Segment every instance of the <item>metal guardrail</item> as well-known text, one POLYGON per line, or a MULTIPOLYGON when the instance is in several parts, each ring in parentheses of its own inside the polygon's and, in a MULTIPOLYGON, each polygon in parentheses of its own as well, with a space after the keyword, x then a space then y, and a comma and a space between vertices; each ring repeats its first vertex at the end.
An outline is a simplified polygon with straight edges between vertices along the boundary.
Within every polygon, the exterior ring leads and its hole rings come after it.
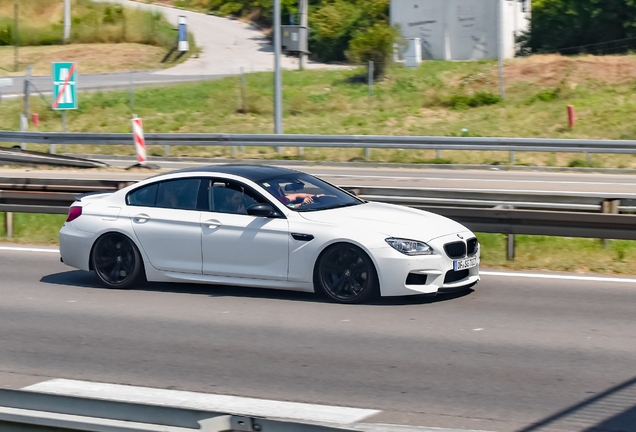
POLYGON ((79 432, 236 432, 329 432, 352 431, 352 429, 330 427, 261 418, 232 415, 225 413, 111 401, 11 390, 0 390, 0 431, 5 432, 79 432))
MULTIPOLYGON (((477 191, 438 189, 350 186, 344 186, 349 190, 353 190, 361 197, 370 200, 405 205, 437 213, 458 221, 474 231, 479 232, 618 239, 636 240, 636 215, 598 213, 604 201, 603 194, 591 194, 558 192, 536 194, 511 192, 495 193, 491 191, 481 194, 477 191), (502 205, 522 206, 527 209, 482 208, 502 205), (538 208, 583 210, 588 212, 545 211, 538 208)), ((97 191, 113 191, 133 183, 128 181, 97 180, 20 178, 0 177, 0 202, 0 212, 12 212, 66 214, 77 193, 97 191)), ((636 203, 633 199, 623 200, 619 207, 617 199, 613 197, 615 211, 636 211, 636 203)))
MULTIPOLYGON (((370 135, 332 135, 252 134, 191 134, 169 133, 159 134, 145 133, 146 145, 261 146, 290 147, 380 148, 391 149, 414 149, 500 151, 559 152, 577 153, 636 154, 636 141, 622 140, 539 139, 531 138, 477 137, 378 136, 370 135)), ((0 142, 18 142, 48 144, 119 145, 133 145, 133 133, 52 133, 0 131, 0 142)))
POLYGON ((557 191, 551 192, 482 190, 478 189, 424 188, 404 187, 360 186, 340 186, 347 190, 353 190, 356 194, 364 199, 414 207, 426 205, 435 205, 453 207, 469 206, 474 207, 493 207, 503 205, 508 205, 516 208, 558 210, 601 211, 603 202, 610 200, 620 200, 619 212, 631 212, 636 211, 636 193, 575 192, 565 192, 557 191))
POLYGON ((463 208, 424 206, 416 206, 418 208, 442 215, 461 223, 472 231, 477 232, 507 234, 517 234, 608 239, 636 240, 636 215, 568 212, 553 212, 533 210, 505 209, 463 208))
POLYGON ((38 165, 53 166, 75 168, 101 168, 109 166, 104 162, 61 155, 35 152, 11 148, 12 149, 0 148, 0 163, 6 165, 38 165))

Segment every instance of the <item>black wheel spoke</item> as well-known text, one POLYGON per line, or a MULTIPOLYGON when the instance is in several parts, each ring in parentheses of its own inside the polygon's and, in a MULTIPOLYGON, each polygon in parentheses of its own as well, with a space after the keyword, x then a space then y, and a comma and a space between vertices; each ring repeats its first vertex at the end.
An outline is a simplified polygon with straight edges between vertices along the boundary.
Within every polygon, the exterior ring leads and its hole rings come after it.
POLYGON ((353 302, 367 291, 372 284, 369 278, 370 264, 364 253, 353 246, 341 245, 343 246, 337 246, 327 252, 320 262, 319 275, 324 290, 334 299, 345 302, 353 302))
POLYGON ((135 277, 135 273, 139 273, 136 269, 138 265, 138 256, 134 246, 128 238, 120 234, 109 234, 99 239, 95 247, 93 263, 94 269, 102 281, 111 287, 128 286, 135 277))

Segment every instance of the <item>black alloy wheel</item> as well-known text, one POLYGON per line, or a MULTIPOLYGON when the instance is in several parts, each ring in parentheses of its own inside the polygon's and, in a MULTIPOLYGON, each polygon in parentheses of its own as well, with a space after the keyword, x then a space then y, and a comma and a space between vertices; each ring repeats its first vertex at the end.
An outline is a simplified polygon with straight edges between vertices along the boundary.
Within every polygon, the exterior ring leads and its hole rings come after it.
POLYGON ((143 272, 143 264, 137 248, 131 240, 123 234, 115 233, 109 233, 99 238, 94 247, 92 257, 92 267, 95 271, 99 279, 109 288, 117 288, 122 289, 131 287, 139 279, 143 272))
POLYGON ((321 256, 318 261, 316 276, 316 286, 331 299, 341 303, 359 303, 370 300, 379 294, 379 285, 376 271, 373 263, 366 253, 356 246, 349 244, 337 244, 326 250, 321 256))

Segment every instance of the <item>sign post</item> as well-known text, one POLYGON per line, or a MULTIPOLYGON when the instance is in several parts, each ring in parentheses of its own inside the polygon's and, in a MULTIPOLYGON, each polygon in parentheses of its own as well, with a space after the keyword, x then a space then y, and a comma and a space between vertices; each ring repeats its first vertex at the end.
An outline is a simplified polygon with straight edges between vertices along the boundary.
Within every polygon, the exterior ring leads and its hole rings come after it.
MULTIPOLYGON (((77 109, 78 104, 77 91, 77 63, 73 62, 52 62, 53 97, 52 110, 62 110, 62 124, 63 132, 66 132, 66 110, 73 109, 77 109)), ((55 153, 55 144, 49 145, 49 153, 55 153)))

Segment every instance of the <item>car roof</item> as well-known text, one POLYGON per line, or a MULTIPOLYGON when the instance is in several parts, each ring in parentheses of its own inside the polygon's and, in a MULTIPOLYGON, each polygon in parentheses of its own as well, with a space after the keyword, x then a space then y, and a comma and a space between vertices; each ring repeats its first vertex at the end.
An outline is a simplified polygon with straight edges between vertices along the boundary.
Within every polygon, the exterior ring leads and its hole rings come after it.
POLYGON ((215 165, 200 167, 187 168, 157 175, 152 178, 181 173, 198 173, 213 174, 217 173, 222 174, 229 174, 243 177, 257 183, 275 177, 284 176, 292 174, 299 174, 299 171, 273 166, 260 165, 242 164, 227 164, 223 165, 215 165))

